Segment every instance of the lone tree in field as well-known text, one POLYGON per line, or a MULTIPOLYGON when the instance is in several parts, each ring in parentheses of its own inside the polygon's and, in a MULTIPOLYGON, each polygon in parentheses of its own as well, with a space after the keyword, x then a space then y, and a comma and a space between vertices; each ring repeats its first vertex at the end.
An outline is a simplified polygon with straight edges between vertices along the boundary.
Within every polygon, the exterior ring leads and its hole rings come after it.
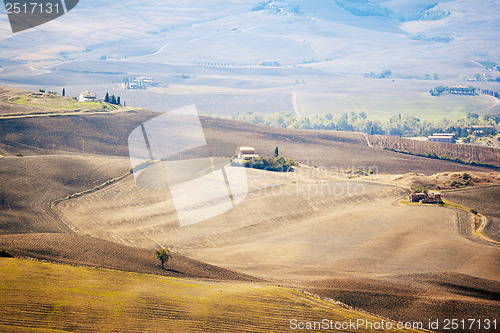
POLYGON ((275 157, 278 157, 279 155, 279 150, 277 146, 275 149, 275 157))
POLYGON ((172 258, 168 249, 159 249, 161 250, 157 250, 155 254, 156 258, 158 258, 161 262, 162 267, 165 269, 164 264, 167 263, 170 258, 172 258))
POLYGON ((65 95, 65 88, 63 88, 62 93, 63 98, 65 95))

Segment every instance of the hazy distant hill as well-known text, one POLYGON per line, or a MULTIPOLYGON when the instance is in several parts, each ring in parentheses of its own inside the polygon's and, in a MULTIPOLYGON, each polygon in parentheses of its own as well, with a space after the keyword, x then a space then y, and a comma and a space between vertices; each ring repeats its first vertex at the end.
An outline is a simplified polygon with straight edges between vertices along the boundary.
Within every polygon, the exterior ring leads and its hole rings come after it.
POLYGON ((432 36, 446 36, 452 39, 468 38, 467 42, 458 41, 447 49, 448 53, 453 52, 453 57, 468 59, 480 53, 486 52, 492 60, 498 59, 498 32, 500 13, 500 4, 494 0, 421 1, 329 0, 260 2, 266 4, 261 11, 252 11, 259 1, 212 1, 208 3, 193 1, 174 2, 170 1, 157 2, 145 1, 89 1, 81 2, 73 11, 57 20, 30 31, 14 35, 9 32, 5 14, 0 16, 0 39, 2 43, 1 58, 33 60, 74 58, 90 60, 102 55, 120 58, 146 55, 161 50, 156 57, 147 59, 162 62, 179 62, 224 61, 229 63, 256 62, 267 59, 290 64, 313 60, 318 62, 338 58, 341 46, 354 45, 340 54, 348 56, 358 54, 356 45, 363 44, 368 52, 383 51, 387 42, 394 45, 393 59, 387 58, 388 54, 372 54, 380 61, 385 61, 389 64, 407 48, 423 50, 428 57, 438 58, 444 55, 439 45, 418 42, 406 44, 409 35, 417 33, 432 36), (409 21, 402 25, 400 20, 409 21))
MULTIPOLYGON (((459 79, 462 74, 472 78, 475 73, 500 77, 500 71, 486 69, 480 61, 500 63, 500 3, 496 0, 417 1, 401 0, 331 0, 291 1, 225 0, 202 2, 192 0, 180 2, 175 1, 90 0, 82 2, 67 15, 37 28, 13 35, 8 24, 6 15, 0 14, 0 83, 34 89, 41 87, 60 89, 64 87, 75 95, 80 89, 92 89, 104 92, 120 88, 116 85, 127 76, 152 76, 175 87, 159 92, 167 94, 244 94, 251 93, 290 94, 296 92, 303 95, 314 93, 328 94, 341 93, 358 94, 388 92, 401 95, 425 93, 437 85, 452 85, 469 84, 459 79), (386 69, 394 74, 384 80, 374 80, 370 73, 379 73, 386 69), (429 82, 434 72, 441 82, 429 82), (387 84, 388 79, 401 79, 391 86, 387 84)), ((129 97, 127 101, 139 100, 133 105, 141 107, 141 97, 129 97)), ((489 84, 471 83, 492 90, 498 90, 489 84)), ((182 98, 182 105, 197 98, 182 98)), ((247 110, 245 101, 238 111, 247 110)))

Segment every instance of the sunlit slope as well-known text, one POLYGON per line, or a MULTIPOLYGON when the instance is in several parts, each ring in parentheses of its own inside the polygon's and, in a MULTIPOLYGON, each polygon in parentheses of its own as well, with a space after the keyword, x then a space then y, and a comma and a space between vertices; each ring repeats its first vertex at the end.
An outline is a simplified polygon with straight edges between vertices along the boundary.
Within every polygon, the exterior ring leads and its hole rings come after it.
POLYGON ((206 221, 181 229, 170 194, 166 191, 144 190, 137 186, 130 177, 97 192, 58 204, 56 210, 58 216, 76 232, 136 246, 154 248, 159 244, 170 247, 199 260, 263 278, 296 281, 319 279, 335 276, 372 276, 447 271, 494 279, 499 275, 499 249, 470 241, 457 234, 457 215, 447 208, 400 205, 395 202, 407 193, 392 186, 359 182, 321 182, 313 177, 303 176, 296 178, 251 170, 249 174, 250 191, 245 201, 232 210, 206 221))
POLYGON ((325 318, 339 322, 362 319, 374 322, 382 319, 349 310, 303 294, 299 291, 267 285, 195 281, 124 272, 67 266, 14 259, 0 259, 1 294, 0 301, 0 330, 10 330, 30 328, 67 331, 125 332, 130 331, 153 332, 281 332, 289 329, 290 319, 309 320, 321 320, 325 318))

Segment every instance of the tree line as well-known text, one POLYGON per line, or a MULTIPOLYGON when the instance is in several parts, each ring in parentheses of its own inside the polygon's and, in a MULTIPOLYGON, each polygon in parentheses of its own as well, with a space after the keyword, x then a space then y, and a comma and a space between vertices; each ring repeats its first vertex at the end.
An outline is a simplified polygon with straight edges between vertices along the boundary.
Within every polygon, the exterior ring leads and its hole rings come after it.
POLYGON ((500 94, 497 92, 492 90, 476 88, 471 86, 469 87, 453 87, 439 86, 434 88, 429 91, 429 93, 433 96, 439 96, 444 93, 458 94, 467 95, 476 95, 476 91, 477 91, 481 94, 489 95, 498 98, 500 97, 500 94))
POLYGON ((109 93, 106 93, 105 97, 104 102, 111 104, 117 105, 121 105, 121 101, 120 96, 115 97, 115 95, 113 95, 109 96, 109 93))
POLYGON ((500 123, 500 115, 496 114, 489 114, 481 115, 471 112, 464 118, 455 120, 445 119, 435 123, 427 121, 411 115, 393 115, 388 121, 382 121, 374 119, 370 119, 365 112, 351 112, 336 116, 330 114, 296 117, 290 112, 282 112, 271 114, 254 113, 250 112, 242 113, 237 113, 231 116, 208 115, 217 118, 229 119, 284 128, 329 130, 361 132, 371 135, 386 135, 411 137, 420 136, 428 136, 434 133, 455 133, 459 137, 464 137, 469 134, 463 127, 476 125, 485 125, 498 126, 500 123))
POLYGON ((457 94, 474 95, 476 94, 476 88, 474 87, 454 87, 438 86, 430 90, 430 94, 433 96, 439 96, 445 92, 453 94, 457 94))
POLYGON ((493 96, 493 97, 498 98, 500 97, 499 93, 494 91, 485 89, 481 89, 480 92, 482 94, 493 96))

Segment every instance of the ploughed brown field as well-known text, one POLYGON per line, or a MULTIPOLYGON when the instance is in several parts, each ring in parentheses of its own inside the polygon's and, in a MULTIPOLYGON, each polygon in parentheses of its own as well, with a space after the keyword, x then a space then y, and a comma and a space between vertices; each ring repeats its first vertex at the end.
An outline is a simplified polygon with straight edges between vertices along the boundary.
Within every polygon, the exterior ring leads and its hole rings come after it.
MULTIPOLYGON (((58 263, 193 279, 209 279, 215 283, 238 281, 258 285, 278 284, 313 293, 397 321, 419 321, 427 323, 429 319, 494 319, 500 311, 500 247, 482 242, 459 233, 460 226, 472 224, 472 214, 443 207, 399 204, 408 193, 407 189, 381 178, 376 182, 340 176, 331 170, 362 169, 391 174, 419 173, 429 175, 441 172, 498 172, 493 170, 384 151, 368 146, 363 135, 355 133, 280 129, 225 120, 202 118, 205 134, 216 156, 231 156, 236 146, 254 146, 261 155, 272 155, 277 145, 282 154, 305 164, 286 174, 246 169, 249 192, 244 201, 233 209, 203 222, 185 227, 180 227, 169 189, 150 190, 139 187, 130 171, 127 143, 129 133, 143 122, 159 114, 147 111, 130 110, 111 114, 0 119, 0 192, 0 247, 19 257, 29 257, 58 263), (154 257, 154 249, 167 246, 174 254, 168 270, 162 269, 154 257)), ((499 213, 493 201, 483 204, 484 197, 495 196, 497 187, 480 187, 443 194, 448 198, 492 217, 499 213)), ((309 300, 297 300, 296 313, 300 318, 309 300)), ((499 222, 493 219, 487 232, 495 233, 499 222)), ((324 318, 301 318, 319 321, 324 318)))
POLYGON ((452 201, 477 210, 483 214, 488 218, 488 223, 485 229, 486 234, 499 241, 500 241, 500 186, 486 186, 488 187, 467 188, 469 189, 451 191, 446 193, 446 196, 452 201))

